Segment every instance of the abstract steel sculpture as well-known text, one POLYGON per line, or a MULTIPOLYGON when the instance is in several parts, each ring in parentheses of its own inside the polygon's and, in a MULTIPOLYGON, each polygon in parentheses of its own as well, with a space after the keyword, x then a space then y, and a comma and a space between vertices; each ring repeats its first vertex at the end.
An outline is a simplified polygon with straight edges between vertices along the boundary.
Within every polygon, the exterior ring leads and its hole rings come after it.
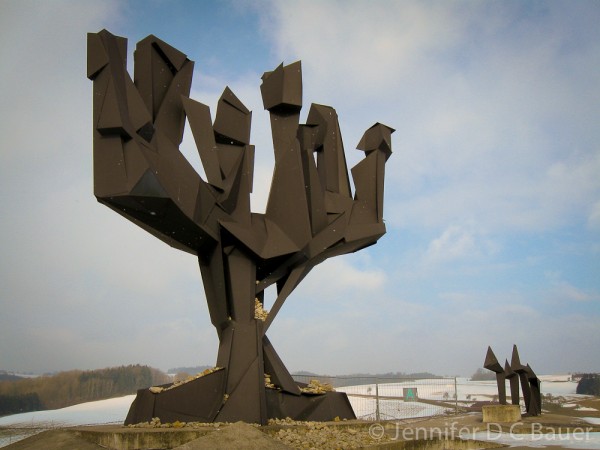
POLYGON ((286 299, 313 267, 332 256, 354 252, 375 243, 384 234, 383 205, 385 163, 391 154, 391 128, 378 123, 367 130, 358 145, 366 157, 352 169, 356 195, 352 196, 337 115, 332 107, 312 104, 306 124, 298 124, 302 100, 302 82, 300 61, 263 74, 261 89, 264 107, 270 113, 275 159, 275 167, 265 214, 251 213, 249 200, 253 181, 254 147, 250 143, 251 113, 228 87, 222 92, 213 124, 208 106, 189 98, 194 63, 184 54, 152 35, 139 42, 134 53, 135 70, 133 82, 126 71, 127 40, 105 31, 88 35, 88 78, 94 81, 94 193, 99 201, 173 247, 198 257, 211 320, 220 338, 216 371, 175 388, 168 385, 156 390, 139 390, 125 423, 136 423, 158 417, 164 421, 237 421, 266 423, 269 418, 282 417, 311 420, 355 417, 345 393, 309 393, 293 380, 265 334, 286 299), (206 176, 205 182, 179 151, 187 116, 206 176), (274 284, 278 295, 266 318, 263 310, 265 289, 274 284))
POLYGON ((519 405, 519 380, 522 388, 527 415, 532 416, 537 416, 541 414, 541 393, 540 388, 541 382, 529 365, 523 366, 520 361, 518 350, 516 345, 514 345, 510 365, 506 359, 504 368, 499 364, 491 348, 489 346, 483 367, 496 373, 500 404, 506 404, 506 387, 505 380, 508 379, 510 383, 511 393, 511 403, 514 405, 519 405))

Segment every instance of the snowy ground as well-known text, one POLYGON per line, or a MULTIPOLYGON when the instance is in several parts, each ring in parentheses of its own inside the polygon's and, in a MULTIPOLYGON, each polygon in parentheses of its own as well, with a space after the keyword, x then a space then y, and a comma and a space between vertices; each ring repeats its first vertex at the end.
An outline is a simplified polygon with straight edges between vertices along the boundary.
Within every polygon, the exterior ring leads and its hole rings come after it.
POLYGON ((518 434, 483 432, 460 436, 465 439, 471 439, 495 442, 512 446, 523 446, 535 448, 553 448, 557 446, 570 449, 600 449, 600 433, 596 432, 586 432, 582 430, 581 432, 557 434, 518 434))
POLYGON ((123 422, 136 395, 128 395, 128 396, 80 404, 60 409, 31 412, 0 417, 0 448, 47 429, 69 426, 106 424, 123 422), (2 433, 1 427, 11 428, 10 432, 2 433))
POLYGON ((418 399, 440 401, 452 399, 455 391, 454 380, 424 379, 425 380, 409 381, 397 383, 383 383, 354 386, 349 386, 336 388, 337 391, 346 392, 356 415, 359 419, 374 420, 388 420, 429 416, 443 414, 449 409, 442 406, 419 402, 418 399), (403 401, 398 397, 404 397, 404 389, 411 389, 417 398, 413 401, 403 401))
MULTIPOLYGON (((452 407, 448 408, 435 403, 447 403, 453 406, 456 392, 456 400, 459 405, 466 406, 477 401, 491 401, 497 394, 497 386, 495 381, 471 381, 467 378, 457 378, 455 387, 454 379, 429 379, 396 383, 384 383, 365 385, 341 387, 336 389, 347 393, 356 415, 361 419, 374 420, 378 418, 382 420, 402 419, 437 415, 455 411, 452 407), (413 389, 417 394, 416 401, 406 402, 398 398, 404 396, 404 389, 413 389), (376 394, 379 398, 379 412, 377 408, 376 394), (386 399, 386 397, 397 397, 394 399, 386 399)), ((577 382, 567 381, 569 377, 555 375, 540 377, 542 394, 550 394, 554 396, 562 396, 568 401, 586 397, 575 393, 577 382)), ((511 392, 508 385, 507 392, 511 392)))
MULTIPOLYGON (((374 397, 377 391, 379 397, 379 417, 383 420, 411 418, 443 414, 450 409, 434 404, 438 402, 448 402, 453 403, 455 390, 454 380, 432 379, 398 383, 383 383, 376 385, 349 386, 336 389, 347 393, 358 418, 376 419, 377 403, 374 397), (417 389, 417 401, 405 402, 396 397, 403 397, 403 388, 417 389)), ((0 417, 0 448, 16 440, 18 432, 14 429, 23 429, 20 438, 28 436, 33 432, 56 427, 93 424, 123 423, 135 395, 81 404, 61 409, 33 412, 0 417), (13 429, 10 436, 1 433, 2 427, 13 429)), ((458 378, 456 384, 457 401, 480 401, 491 400, 497 393, 496 381, 472 382, 465 378, 458 378)), ((542 377, 542 393, 565 397, 568 402, 585 396, 575 394, 577 382, 566 381, 567 376, 542 377)), ((599 423, 600 419, 589 418, 589 423, 599 423)), ((600 437, 593 437, 600 442, 600 437)))
POLYGON ((38 411, 7 416, 0 418, 0 426, 24 427, 42 423, 60 426, 97 424, 118 423, 123 421, 135 396, 136 395, 128 395, 128 396, 74 405, 69 407, 53 410, 38 411))

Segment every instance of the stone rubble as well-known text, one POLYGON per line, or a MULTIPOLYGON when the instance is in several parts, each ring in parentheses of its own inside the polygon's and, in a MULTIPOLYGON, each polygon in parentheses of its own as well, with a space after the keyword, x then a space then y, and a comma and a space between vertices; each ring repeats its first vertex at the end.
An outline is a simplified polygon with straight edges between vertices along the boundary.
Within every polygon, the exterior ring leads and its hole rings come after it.
MULTIPOLYGON (((368 427, 340 426, 332 425, 324 422, 304 421, 295 421, 289 418, 285 419, 269 419, 269 425, 276 425, 284 427, 270 436, 290 447, 298 449, 321 449, 325 450, 336 449, 345 449, 360 448, 390 441, 389 436, 382 436, 381 439, 376 440, 369 435, 368 427)), ((337 417, 336 422, 341 421, 337 417)))
MULTIPOLYGON (((370 436, 368 427, 354 426, 350 424, 339 426, 331 423, 310 421, 296 421, 289 418, 282 419, 269 419, 268 425, 282 427, 278 429, 264 429, 258 424, 250 424, 283 444, 294 449, 328 450, 361 448, 390 441, 390 437, 386 435, 376 440, 370 436)), ((206 423, 200 422, 187 422, 161 423, 160 418, 153 418, 151 421, 127 426, 131 428, 211 428, 220 429, 232 424, 225 422, 206 423)), ((342 422, 338 417, 335 422, 342 422)))
POLYGON ((300 387, 301 392, 305 393, 316 394, 323 394, 327 392, 335 392, 335 390, 331 384, 327 383, 322 383, 318 380, 312 378, 306 387, 300 387))
POLYGON ((135 424, 130 424, 126 426, 129 428, 196 428, 215 428, 217 429, 223 426, 230 425, 230 423, 224 422, 214 422, 210 423, 202 422, 181 422, 177 421, 172 423, 161 423, 160 418, 156 417, 149 422, 142 422, 135 424))
POLYGON ((271 389, 278 389, 278 387, 271 381, 271 377, 269 374, 265 373, 264 374, 265 387, 271 389))
POLYGON ((263 305, 258 298, 255 298, 255 308, 254 317, 255 319, 263 321, 263 322, 267 319, 269 312, 263 308, 263 305))

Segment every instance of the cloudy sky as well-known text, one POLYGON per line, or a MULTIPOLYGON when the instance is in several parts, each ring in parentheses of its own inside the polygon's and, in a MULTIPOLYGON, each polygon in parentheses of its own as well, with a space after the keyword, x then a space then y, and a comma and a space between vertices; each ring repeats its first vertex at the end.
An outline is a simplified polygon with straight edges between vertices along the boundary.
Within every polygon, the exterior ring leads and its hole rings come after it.
MULTIPOLYGON (((600 3, 593 1, 460 2, 456 1, 175 1, 0 0, 0 208, 1 245, 0 274, 0 369, 39 372, 78 368, 89 369, 137 362, 163 368, 215 363, 217 339, 208 314, 196 258, 171 248, 96 202, 92 190, 92 83, 86 79, 86 33, 105 29, 129 39, 130 60, 136 42, 153 33, 196 61, 192 97, 213 107, 227 84, 253 113, 252 141, 258 148, 252 210, 263 212, 273 163, 268 118, 260 99, 260 75, 283 62, 303 61, 305 119, 310 102, 332 105, 338 111, 349 167, 363 155, 354 149, 365 129, 379 121, 396 129, 386 177, 386 234, 373 248, 333 259, 316 268, 288 300, 268 334, 289 369, 334 374, 358 372, 415 371, 469 375, 482 364, 488 344, 500 358, 509 357, 513 342, 538 373, 600 370, 600 3)), ((199 160, 189 132, 181 150, 199 171, 199 160)))

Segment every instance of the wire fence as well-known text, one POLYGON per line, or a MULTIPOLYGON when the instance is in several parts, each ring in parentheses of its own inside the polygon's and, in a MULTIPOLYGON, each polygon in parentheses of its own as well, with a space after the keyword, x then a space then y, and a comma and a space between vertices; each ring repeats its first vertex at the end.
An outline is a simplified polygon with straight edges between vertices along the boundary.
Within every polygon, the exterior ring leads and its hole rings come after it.
POLYGON ((297 375, 292 375, 296 382, 309 384, 313 379, 322 384, 329 384, 337 391, 346 393, 357 418, 364 420, 398 420, 412 418, 456 414, 459 409, 459 405, 456 378, 408 378, 352 377, 297 375))

